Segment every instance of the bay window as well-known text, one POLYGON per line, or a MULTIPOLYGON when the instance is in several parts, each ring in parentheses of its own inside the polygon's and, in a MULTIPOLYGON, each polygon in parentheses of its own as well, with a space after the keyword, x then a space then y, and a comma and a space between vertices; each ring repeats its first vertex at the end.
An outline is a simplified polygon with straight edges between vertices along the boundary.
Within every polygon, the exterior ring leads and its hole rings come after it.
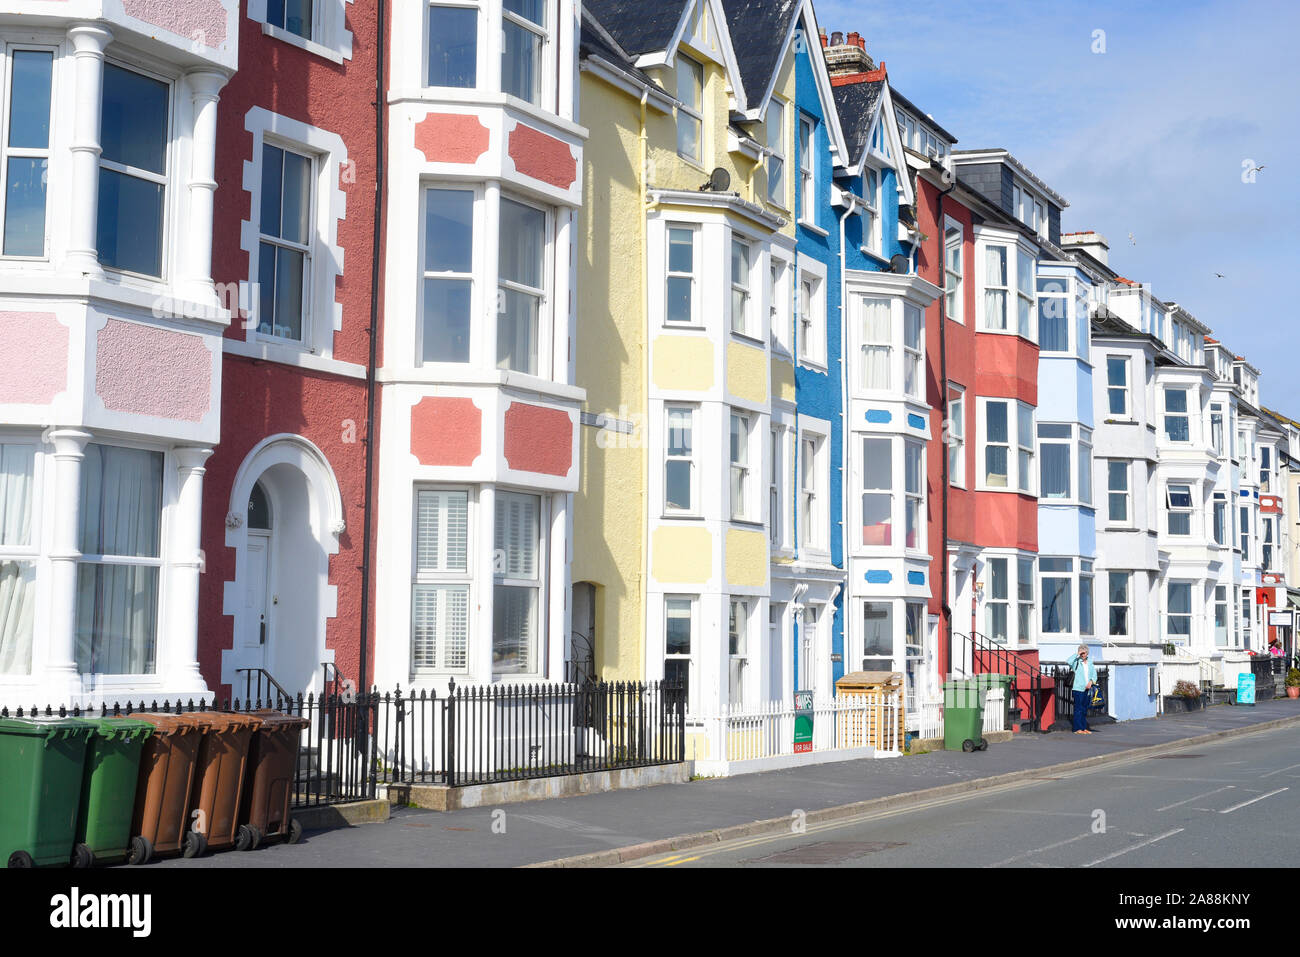
POLYGON ((950 384, 947 412, 947 423, 946 436, 950 485, 965 488, 965 390, 958 386, 950 384))
POLYGON ((748 416, 732 413, 730 419, 730 515, 733 520, 749 520, 752 516, 749 466, 750 420, 748 416))
POLYGON ((1079 587, 1079 634, 1085 636, 1092 636, 1094 632, 1094 587, 1093 562, 1082 558, 1080 564, 1079 587))
POLYGON ((473 88, 477 85, 478 11, 476 6, 446 5, 435 3, 429 5, 428 12, 426 85, 432 87, 473 88))
POLYGON ((155 673, 161 558, 163 456, 160 452, 88 443, 82 468, 76 619, 76 661, 81 674, 141 675, 155 673))
POLYGON ((540 583, 540 497, 536 495, 499 491, 496 496, 493 613, 493 674, 533 674, 539 671, 538 649, 540 583))
POLYGON ((697 163, 701 162, 701 153, 703 98, 703 67, 697 62, 679 53, 676 59, 677 98, 678 102, 676 123, 677 137, 677 151, 680 156, 697 163))
POLYGON ((259 215, 258 308, 258 330, 259 334, 292 340, 303 340, 304 318, 311 309, 311 245, 313 229, 313 159, 290 149, 264 143, 262 153, 261 206, 259 215))
POLYGON ((1006 331, 1008 327, 1008 247, 990 245, 985 247, 985 265, 983 329, 993 331, 1006 331))
POLYGON ((889 391, 891 387, 892 341, 891 302, 886 299, 862 298, 860 302, 863 321, 863 335, 861 376, 863 389, 875 391, 889 391))
POLYGON ((1009 488, 1010 434, 1010 424, 1008 416, 1009 401, 990 401, 985 404, 984 433, 983 437, 984 451, 983 485, 993 488, 1009 488))
POLYGON ((1215 643, 1217 647, 1227 647, 1231 644, 1230 635, 1228 593, 1228 586, 1216 585, 1215 590, 1214 626, 1215 632, 1215 643))
POLYGON ((1035 558, 1018 557, 1016 561, 1017 571, 1017 583, 1018 639, 1021 644, 1031 643, 1034 637, 1035 581, 1035 558))
POLYGON ((1187 641, 1191 635, 1192 611, 1192 582, 1175 580, 1167 583, 1166 637, 1176 641, 1187 641))
POLYGON ((905 511, 905 547, 909 549, 924 549, 926 545, 924 538, 925 509, 924 492, 923 444, 907 440, 904 444, 905 511))
POLYGON ((500 204, 498 282, 499 301, 497 331, 497 367, 535 375, 539 374, 539 337, 545 299, 547 216, 542 210, 502 197, 500 204))
POLYGON ((985 634, 991 641, 1001 644, 1030 644, 1034 639, 1035 601, 1035 559, 1018 555, 996 555, 985 558, 984 578, 979 584, 983 586, 985 634))
POLYGON ((1167 522, 1167 533, 1172 536, 1188 536, 1192 534, 1193 488, 1190 484, 1171 484, 1166 488, 1166 501, 1168 513, 1167 522))
POLYGON ((1073 559, 1040 556, 1039 564, 1042 586, 1042 633, 1047 634, 1072 633, 1072 582, 1074 566, 1073 559))
POLYGON ((695 492, 695 476, 693 452, 694 410, 689 407, 668 407, 666 411, 667 430, 665 456, 665 511, 694 512, 695 492))
POLYGON ((1131 417, 1129 397, 1129 358, 1111 355, 1106 357, 1108 408, 1110 415, 1123 418, 1131 417))
POLYGON ((888 546, 892 544, 893 500, 892 438, 864 438, 863 446, 862 541, 863 546, 888 546))
POLYGON ((964 322, 964 306, 963 283, 964 270, 963 249, 963 230, 961 224, 949 219, 945 227, 945 313, 948 318, 958 322, 964 322))
POLYGON ((1274 542, 1274 518, 1267 516, 1261 516, 1261 569, 1266 572, 1273 570, 1274 542))
POLYGON ((7 120, 0 128, 0 181, 5 185, 0 194, 3 241, 0 251, 4 256, 42 258, 46 253, 47 183, 50 153, 53 53, 47 50, 10 48, 2 62, 7 61, 7 120))
POLYGON ((1110 571, 1108 575, 1108 601, 1109 615, 1108 634, 1112 637, 1128 637, 1130 633, 1131 610, 1130 587, 1131 573, 1110 571))
MULTIPOLYGON (((775 350, 792 356, 795 351, 794 335, 791 314, 791 296, 788 284, 791 266, 772 255, 769 262, 769 317, 770 337, 775 350)), ((805 318, 801 313, 799 338, 801 349, 806 341, 806 336, 812 334, 811 319, 809 323, 810 329, 805 332, 803 325, 805 318)))
POLYGON ((863 604, 864 639, 863 644, 862 671, 892 671, 894 658, 893 611, 892 601, 868 601, 863 604))
POLYGON ((749 626, 749 601, 734 598, 729 601, 728 635, 728 701, 731 709, 744 708, 746 667, 748 662, 747 647, 747 634, 749 626))
POLYGON ((416 674, 463 671, 467 668, 470 606, 469 491, 462 489, 419 489, 415 499, 414 558, 411 623, 412 669, 416 674))
POLYGON ((1228 518, 1226 492, 1213 492, 1213 541, 1220 546, 1225 546, 1229 544, 1228 537, 1228 518))
POLYGON ((1037 280, 1039 344, 1043 353, 1070 353, 1069 332, 1070 326, 1068 312, 1069 305, 1068 290, 1069 282, 1063 278, 1041 278, 1037 280))
POLYGON ((665 313, 665 323, 692 325, 697 323, 696 241, 698 232, 695 228, 683 225, 670 225, 667 230, 667 267, 665 313))
POLYGON ((475 194, 472 190, 460 189, 428 188, 424 191, 425 227, 422 279, 422 316, 419 354, 423 362, 447 362, 466 363, 470 361, 471 319, 474 279, 473 251, 475 194))
POLYGON ((921 309, 909 303, 903 303, 903 374, 904 392, 909 396, 923 400, 925 396, 925 389, 923 339, 923 315, 921 309))
POLYGON ((26 675, 31 671, 35 613, 37 544, 34 538, 36 507, 36 445, 0 442, 0 675, 26 675))
POLYGON ((1039 449, 1041 474, 1039 494, 1042 499, 1071 499, 1071 460, 1074 447, 1073 438, 1074 428, 1067 424, 1045 424, 1038 424, 1039 449))
POLYGON ((544 83, 544 52, 548 37, 547 28, 547 0, 503 0, 503 33, 501 88, 504 93, 515 96, 535 105, 540 104, 544 83))
POLYGON ((1212 446, 1216 455, 1221 457, 1225 454, 1224 441, 1224 421, 1223 408, 1221 404, 1212 404, 1210 417, 1211 437, 1212 446))
POLYGON ((1250 508, 1247 506, 1240 506, 1239 511, 1239 521, 1240 547, 1241 557, 1243 562, 1250 562, 1250 508))
POLYGON ((768 199, 781 206, 786 206, 784 169, 785 155, 785 132, 784 127, 785 109, 782 103, 774 99, 769 104, 765 118, 765 123, 767 154, 766 164, 768 199))
POLYGON ((687 713, 694 714, 698 712, 697 692, 692 677, 694 667, 693 640, 695 599, 687 596, 665 596, 665 641, 664 680, 683 689, 687 713))
POLYGON ((1253 621, 1253 602, 1251 588, 1242 588, 1240 597, 1241 627, 1243 647, 1250 649, 1253 621))
POLYGON ((167 82, 106 62, 103 73, 97 226, 98 261, 108 268, 160 279, 164 269, 163 255, 170 148, 170 88, 167 82))
POLYGON ((1008 568, 1009 559, 1002 557, 989 558, 987 563, 988 579, 988 589, 986 601, 986 634, 991 641, 1001 644, 1008 643, 1010 636, 1009 614, 1010 608, 1010 590, 1008 568))
POLYGON ((1034 339, 1035 282, 1034 277, 1035 259, 1023 250, 1017 248, 1017 300, 1018 334, 1027 339, 1034 339))
POLYGON ((1130 491, 1130 462, 1121 460, 1109 460, 1107 464, 1108 484, 1108 521, 1112 524, 1127 526, 1131 524, 1130 491))
POLYGON ((749 243, 733 238, 731 245, 731 307, 730 311, 732 332, 744 335, 752 335, 750 316, 751 311, 750 280, 752 249, 749 243))
POLYGON ((1166 387, 1164 391, 1164 433, 1167 440, 1173 443, 1190 443, 1190 420, 1188 412, 1188 390, 1184 388, 1174 388, 1166 387))

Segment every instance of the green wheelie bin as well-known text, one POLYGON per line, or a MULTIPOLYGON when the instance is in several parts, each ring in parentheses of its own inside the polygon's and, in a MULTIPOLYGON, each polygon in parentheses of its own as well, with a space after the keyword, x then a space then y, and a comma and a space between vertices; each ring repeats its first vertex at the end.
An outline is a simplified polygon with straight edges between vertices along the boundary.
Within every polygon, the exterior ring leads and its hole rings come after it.
POLYGON ((147 740, 154 732, 153 724, 129 718, 104 718, 93 721, 95 732, 87 749, 85 770, 81 791, 72 861, 74 867, 89 867, 99 863, 112 863, 125 860, 128 853, 142 751, 147 740))
POLYGON ((983 699, 987 688, 981 688, 979 682, 973 679, 955 679, 944 682, 944 746, 946 750, 961 750, 967 752, 987 749, 988 743, 982 736, 983 713, 983 699))
POLYGON ((74 717, 0 718, 0 857, 11 867, 68 867, 72 854, 87 746, 94 731, 94 723, 74 717))
POLYGON ((1012 697, 1011 690, 1012 676, 1008 674, 994 673, 981 673, 974 677, 981 694, 984 707, 987 711, 987 693, 995 689, 1001 689, 1004 701, 1003 706, 1004 713, 1010 716, 1013 708, 1018 715, 1018 706, 1012 697))

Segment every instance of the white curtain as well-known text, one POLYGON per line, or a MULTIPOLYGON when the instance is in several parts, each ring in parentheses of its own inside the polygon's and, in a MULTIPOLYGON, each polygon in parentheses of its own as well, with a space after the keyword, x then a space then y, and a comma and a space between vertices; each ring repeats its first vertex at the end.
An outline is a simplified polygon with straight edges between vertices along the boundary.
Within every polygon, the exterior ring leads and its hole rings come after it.
POLYGON ((1005 247, 990 246, 986 248, 985 307, 985 327, 993 329, 1007 329, 1006 302, 1007 266, 1005 247), (1000 289, 989 288, 996 286, 1000 289))
POLYGON ((872 299, 862 299, 863 319, 863 389, 890 390, 891 324, 891 305, 888 300, 872 299))
POLYGON ((84 556, 96 559, 80 563, 78 578, 76 654, 80 672, 92 674, 148 674, 154 672, 160 564, 122 564, 111 560, 124 557, 155 559, 159 558, 162 497, 162 453, 93 444, 87 446, 82 476, 80 548, 84 556))
MULTIPOLYGON (((30 672, 34 607, 35 567, 30 561, 0 561, 0 674, 26 674, 30 672)), ((0 546, 30 546, 35 452, 34 446, 0 445, 0 546)))

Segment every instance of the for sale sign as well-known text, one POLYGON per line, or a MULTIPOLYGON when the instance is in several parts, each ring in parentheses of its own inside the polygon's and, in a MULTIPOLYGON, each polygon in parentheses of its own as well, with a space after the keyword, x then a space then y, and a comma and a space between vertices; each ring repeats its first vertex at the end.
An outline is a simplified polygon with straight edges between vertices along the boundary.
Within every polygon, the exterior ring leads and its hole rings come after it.
POLYGON ((814 716, 812 691, 795 691, 794 753, 804 753, 813 751, 813 724, 814 716))
POLYGON ((1255 706, 1256 680, 1254 673, 1241 673, 1238 677, 1237 704, 1255 706))

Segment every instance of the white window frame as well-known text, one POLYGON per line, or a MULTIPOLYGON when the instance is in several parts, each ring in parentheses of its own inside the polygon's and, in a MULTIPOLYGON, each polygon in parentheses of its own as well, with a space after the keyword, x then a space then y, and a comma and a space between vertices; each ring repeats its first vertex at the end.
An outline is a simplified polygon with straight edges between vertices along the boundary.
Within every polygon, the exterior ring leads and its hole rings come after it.
POLYGON ((431 182, 421 184, 420 205, 421 212, 418 263, 419 282, 417 296, 414 358, 417 366, 435 366, 439 365, 462 366, 475 364, 482 347, 481 324, 474 319, 482 313, 479 307, 483 294, 483 286, 480 280, 481 251, 483 238, 485 206, 482 189, 469 184, 431 182), (463 362, 444 360, 424 360, 425 314, 425 292, 426 280, 466 281, 470 282, 469 343, 467 359, 463 362), (430 271, 425 268, 426 258, 425 240, 429 213, 429 193, 435 189, 468 193, 472 198, 472 211, 470 245, 471 259, 469 272, 443 271, 430 271))
POLYGON ((770 455, 768 515, 769 537, 772 548, 779 551, 788 550, 791 546, 791 528, 793 516, 791 507, 790 482, 793 471, 791 456, 791 437, 793 430, 786 424, 772 421, 770 427, 770 455))
POLYGON ((1111 638, 1132 638, 1131 633, 1133 629, 1132 572, 1123 570, 1107 570, 1107 635, 1111 638), (1113 625, 1113 618, 1115 609, 1123 609, 1124 613, 1125 628, 1122 632, 1116 631, 1113 625), (1116 601, 1112 582, 1117 579, 1123 579, 1123 601, 1116 601))
POLYGON ((1110 459, 1106 461, 1107 487, 1107 507, 1105 525, 1109 527, 1132 528, 1135 520, 1132 491, 1132 464, 1131 460, 1110 459), (1123 503, 1124 517, 1116 519, 1113 514, 1113 505, 1117 500, 1123 503), (1123 487, 1116 487, 1115 477, 1118 473, 1123 476, 1123 487), (1116 466, 1120 467, 1117 471, 1116 466))
MULTIPOLYGON (((410 556, 411 568, 411 605, 408 611, 409 619, 410 651, 409 661, 412 676, 468 673, 471 667, 472 653, 472 636, 475 630, 473 616, 476 605, 474 573, 477 536, 474 532, 477 515, 477 503, 474 489, 467 486, 441 486, 417 484, 412 497, 410 556), (466 496, 466 523, 465 566, 463 570, 441 568, 424 571, 418 566, 419 534, 417 525, 419 516, 420 498, 423 493, 443 494, 460 492, 466 496), (466 633, 463 664, 459 666, 448 665, 445 635, 439 635, 435 645, 437 660, 433 664, 419 665, 416 660, 415 610, 416 590, 419 586, 434 587, 441 589, 464 589, 466 606, 466 633)), ((444 541, 442 551, 447 550, 444 541)))
POLYGON ((1231 523, 1231 513, 1225 492, 1216 491, 1212 493, 1211 512, 1211 540, 1216 544, 1222 547, 1230 547, 1232 534, 1231 523))
POLYGON ((856 391, 861 394, 888 394, 893 393, 895 340, 892 301, 889 297, 854 295, 854 304, 860 340, 860 359, 855 380, 856 391), (867 321, 868 305, 877 310, 882 304, 886 307, 888 317, 885 338, 868 338, 867 321), (887 381, 883 384, 867 385, 867 370, 872 367, 869 356, 881 352, 886 354, 885 368, 887 381))
POLYGON ((1071 297, 1070 292, 1071 281, 1066 277, 1055 275, 1039 275, 1036 280, 1038 341, 1041 354, 1052 356, 1073 356, 1077 354, 1077 334, 1075 324, 1071 319, 1070 310, 1071 297), (1062 349, 1049 349, 1043 340, 1043 323, 1042 316, 1045 305, 1060 310, 1059 317, 1064 324, 1065 332, 1065 343, 1062 349), (1060 284, 1063 288, 1059 291, 1043 288, 1047 284, 1060 284))
POLYGON ((1107 413, 1108 417, 1127 421, 1133 419, 1133 412, 1131 398, 1131 361, 1129 356, 1112 354, 1106 356, 1107 394, 1107 413), (1111 377, 1112 363, 1118 363, 1117 368, 1122 368, 1124 381, 1120 384, 1115 384, 1111 377), (1122 412, 1114 412, 1112 408, 1112 400, 1117 392, 1122 398, 1124 407, 1122 412))
POLYGON ((902 301, 902 323, 901 354, 903 362, 903 390, 905 395, 923 402, 926 397, 925 325, 924 310, 910 302, 902 301), (915 335, 915 345, 909 341, 914 319, 915 335))
POLYGON ((699 473, 695 451, 698 429, 696 423, 697 418, 695 406, 678 404, 671 404, 664 407, 664 476, 663 515, 668 516, 689 516, 698 515, 700 511, 699 492, 699 473), (668 466, 676 462, 684 462, 688 468, 690 505, 685 508, 676 507, 669 502, 668 466), (685 454, 674 454, 671 436, 673 429, 673 414, 684 414, 688 417, 689 441, 689 448, 685 454))
POLYGON ((1165 483, 1166 520, 1162 531, 1163 535, 1181 539, 1193 536, 1196 532, 1195 516, 1197 503, 1197 486, 1192 481, 1179 481, 1175 480, 1165 483), (1190 503, 1185 506, 1174 506, 1173 499, 1176 489, 1186 489, 1190 503), (1172 528, 1175 516, 1185 518, 1187 525, 1187 532, 1175 532, 1172 528))
POLYGON ((852 537, 856 548, 867 550, 902 548, 905 539, 902 535, 894 537, 893 532, 902 526, 898 519, 898 489, 896 465, 898 437, 885 433, 864 433, 857 437, 859 492, 856 511, 859 518, 857 524, 861 531, 852 537), (886 497, 889 503, 888 518, 889 541, 881 543, 865 543, 866 529, 866 512, 863 500, 867 495, 886 497), (867 485, 867 460, 879 458, 868 454, 868 445, 874 442, 883 443, 889 450, 888 485, 881 487, 867 485))
POLYGON ((755 414, 748 411, 732 408, 730 412, 728 434, 730 520, 734 522, 755 522, 752 446, 755 414), (736 442, 736 428, 740 425, 740 442, 736 442))
POLYGON ((1243 563, 1251 563, 1250 552, 1251 530, 1250 526, 1251 508, 1247 505, 1239 505, 1239 531, 1241 559, 1243 563))
POLYGON ((1041 502, 1053 504, 1076 504, 1092 507, 1092 430, 1076 422, 1050 422, 1038 421, 1035 431, 1038 437, 1039 478, 1038 493, 1041 502), (1064 446, 1067 450, 1067 472, 1068 490, 1064 496, 1047 496, 1042 478, 1042 470, 1047 460, 1042 451, 1047 446, 1064 446), (1064 430, 1064 434, 1043 436, 1044 429, 1058 431, 1064 430))
POLYGON ((927 460, 925 443, 919 440, 903 439, 903 482, 902 487, 904 516, 902 545, 906 551, 920 553, 928 551, 926 503, 927 477, 927 460), (910 514, 915 516, 914 543, 908 544, 911 521, 910 514), (914 457, 917 464, 914 476, 909 475, 909 459, 914 457), (909 487, 909 479, 916 477, 916 488, 909 487))
POLYGON ((7 262, 39 262, 48 260, 50 251, 50 236, 51 204, 50 185, 58 182, 52 175, 55 160, 56 114, 59 102, 61 72, 59 48, 35 43, 5 43, 0 49, 0 97, 3 101, 3 109, 0 113, 0 183, 5 185, 0 190, 0 258, 7 262), (3 251, 4 228, 6 223, 10 159, 42 159, 46 188, 43 223, 42 250, 39 255, 7 254, 3 251), (15 147, 10 144, 11 120, 13 101, 13 67, 15 54, 26 52, 44 53, 51 55, 50 108, 46 144, 45 148, 27 147, 15 147))
POLYGON ((30 633, 25 636, 28 657, 26 670, 6 673, 0 671, 0 682, 27 678, 32 674, 39 637, 43 632, 44 621, 38 598, 40 584, 37 578, 42 548, 42 520, 44 500, 44 456, 41 443, 35 434, 25 436, 0 433, 0 462, 4 457, 4 449, 20 447, 31 450, 32 466, 28 485, 30 493, 30 512, 28 518, 28 533, 26 542, 0 543, 0 566, 10 563, 27 568, 29 577, 27 598, 33 605, 30 633))
POLYGON ((799 430, 799 543, 804 550, 822 553, 829 553, 829 470, 830 444, 827 432, 812 428, 808 422, 801 418, 799 430))
POLYGON ((947 418, 945 436, 949 461, 949 484, 955 487, 966 488, 966 467, 965 429, 966 389, 962 386, 948 382, 947 418))
POLYGON ((747 238, 733 233, 728 247, 729 307, 730 333, 751 339, 755 338, 754 319, 753 273, 756 264, 758 245, 747 238), (737 252, 740 248, 745 250, 743 265, 737 274, 737 252), (737 317, 737 296, 739 296, 740 313, 737 317))
POLYGON ((544 110, 553 109, 555 102, 556 71, 554 61, 555 55, 553 38, 558 5, 557 0, 539 0, 544 4, 543 22, 539 24, 506 8, 503 2, 501 9, 501 42, 502 60, 496 67, 499 90, 509 96, 514 96, 504 90, 506 41, 505 32, 507 25, 512 25, 525 31, 541 41, 541 47, 536 64, 536 98, 522 97, 523 101, 544 110))
POLYGON ((862 177, 862 199, 866 209, 860 214, 863 218, 863 247, 865 251, 878 257, 882 256, 882 244, 881 185, 883 178, 882 172, 871 165, 864 165, 862 177))
POLYGON ((768 201, 784 209, 788 208, 786 168, 786 128, 785 119, 789 105, 774 97, 770 101, 764 117, 764 131, 766 135, 765 161, 764 166, 766 174, 768 201))
MULTIPOLYGON (((262 316, 259 295, 257 337, 312 350, 311 321, 316 312, 315 305, 316 284, 314 267, 317 231, 317 214, 320 156, 295 144, 264 136, 256 162, 264 166, 266 149, 270 147, 295 155, 307 161, 310 190, 308 198, 308 240, 305 244, 269 235, 262 231, 260 201, 256 215, 259 253, 256 262, 250 262, 250 278, 260 292, 262 285, 260 247, 265 244, 303 254, 302 288, 300 292, 302 305, 298 337, 276 335, 274 322, 270 324, 271 332, 263 332, 262 327, 267 317, 262 316)), ((283 232, 283 171, 281 177, 281 220, 283 232)), ((273 290, 272 305, 277 305, 273 290)))
POLYGON ((1015 332, 1010 320, 1013 310, 1013 294, 1015 261, 1014 244, 989 242, 977 244, 977 261, 981 264, 978 273, 980 278, 977 294, 981 319, 979 331, 1006 334, 1015 332), (1004 260, 1004 281, 1000 284, 990 283, 988 271, 988 255, 994 250, 1001 250, 1004 260), (990 313, 988 296, 990 292, 1001 293, 1002 314, 998 323, 990 313))
POLYGON ((703 114, 704 110, 705 68, 702 62, 679 52, 675 68, 676 74, 677 114, 676 118, 677 148, 678 156, 696 165, 701 165, 704 152, 704 132, 703 114), (682 70, 687 70, 692 78, 699 77, 699 85, 693 84, 692 92, 698 94, 699 102, 690 104, 680 99, 683 81, 682 70), (682 133, 684 123, 694 123, 696 132, 695 136, 696 154, 683 153, 682 148, 682 133))
POLYGON ((774 250, 769 256, 768 280, 769 312, 769 336, 775 353, 792 357, 795 353, 795 334, 792 296, 790 288, 791 278, 795 271, 792 262, 777 255, 774 250))
POLYGON ((701 250, 701 229, 697 224, 677 222, 666 222, 664 230, 664 258, 665 274, 662 325, 668 328, 678 328, 697 327, 701 326, 701 284, 699 280, 699 266, 701 250), (686 322, 669 318, 669 286, 672 279, 683 279, 689 281, 691 287, 690 302, 690 315, 686 322), (691 270, 689 273, 672 270, 673 231, 684 231, 689 233, 691 238, 691 270))
MULTIPOLYGON (((537 504, 537 536, 534 576, 509 574, 509 569, 495 567, 492 581, 494 606, 496 600, 495 591, 499 588, 517 588, 534 590, 536 596, 534 630, 530 655, 534 667, 528 671, 499 672, 493 662, 493 677, 509 681, 524 680, 543 676, 547 667, 544 657, 548 643, 549 621, 547 602, 550 560, 549 523, 549 496, 543 492, 497 488, 495 496, 494 510, 498 510, 512 499, 522 498, 535 499, 537 504)), ((495 544, 496 552, 495 566, 499 565, 501 558, 501 548, 495 544)), ((495 653, 496 639, 495 627, 489 638, 495 653)), ((497 535, 497 515, 493 514, 494 543, 497 535)))
POLYGON ((421 86, 430 89, 463 89, 470 90, 480 88, 482 78, 487 46, 484 28, 485 19, 481 4, 475 0, 428 0, 424 8, 421 39, 421 86), (464 87, 435 86, 429 83, 429 51, 428 44, 431 27, 430 23, 431 11, 435 8, 469 10, 475 12, 475 72, 474 83, 464 87))
POLYGON ((1195 598, 1195 582, 1185 579, 1168 579, 1165 584, 1164 592, 1165 604, 1165 613, 1162 624, 1163 638, 1167 642, 1191 644, 1194 636, 1194 622, 1196 617, 1195 598), (1181 612, 1176 615, 1172 613, 1172 593, 1175 586, 1186 588, 1188 599, 1188 609, 1186 613, 1181 612), (1183 634, 1174 632, 1171 627, 1174 617, 1187 619, 1187 632, 1183 634))
POLYGON ((1215 646, 1223 648, 1232 647, 1234 639, 1231 614, 1231 603, 1229 599, 1229 586, 1216 583, 1214 593, 1214 617, 1213 622, 1215 646), (1220 610, 1222 610, 1223 626, 1223 640, 1220 642, 1219 625, 1220 610))
POLYGON ((810 257, 800 254, 797 261, 797 335, 800 363, 823 372, 827 366, 827 345, 825 332, 827 328, 827 268, 810 257), (811 286, 811 298, 807 298, 807 288, 811 286))
POLYGON ((1162 414, 1160 434, 1162 441, 1171 445, 1183 446, 1191 444, 1193 440, 1192 419, 1192 387, 1185 385, 1164 385, 1162 389, 1162 414), (1171 422, 1180 419, 1186 424, 1187 439, 1174 439, 1171 435, 1169 429, 1171 422), (1171 394, 1181 392, 1184 397, 1185 407, 1183 411, 1169 411, 1169 398, 1171 394))
POLYGON ((961 223, 945 215, 944 252, 945 292, 945 316, 959 323, 965 324, 964 301, 964 229, 961 223), (954 248, 956 252, 955 261, 953 256, 954 248))
POLYGON ((799 182, 800 222, 815 226, 816 198, 816 171, 813 157, 816 151, 816 121, 800 112, 798 135, 799 182))
POLYGON ((977 473, 976 489, 980 491, 1010 492, 1037 495, 1037 473, 1035 467, 1035 408, 1014 398, 977 396, 977 451, 979 467, 977 473), (990 446, 1007 448, 1007 483, 1006 487, 988 484, 987 451, 990 446), (1007 408, 1007 440, 991 443, 987 436, 988 407, 995 404, 1005 404, 1007 408), (1028 425, 1031 432, 1021 436, 1023 413, 1029 413, 1028 425), (1027 473, 1027 483, 1020 482, 1022 471, 1027 473), (1026 470, 1021 470, 1021 462, 1027 456, 1026 470), (1015 469, 1016 483, 1011 482, 1013 465, 1015 469))
MULTIPOLYGON (((496 339, 496 354, 493 365, 497 368, 545 378, 551 377, 553 336, 552 291, 554 279, 555 235, 555 209, 515 195, 502 192, 500 205, 503 210, 507 201, 542 213, 542 240, 541 287, 532 287, 520 282, 504 279, 501 274, 499 253, 496 287, 499 297, 508 291, 532 297, 538 302, 534 365, 532 370, 514 368, 503 364, 499 317, 496 339)), ((495 237, 499 250, 502 232, 499 211, 495 237)))
MULTIPOLYGON (((686 713, 689 718, 699 714, 699 642, 698 615, 699 596, 684 594, 664 594, 663 655, 665 661, 686 661, 687 679, 686 713), (688 614, 690 651, 685 654, 668 652, 668 639, 669 605, 673 602, 685 602, 688 607, 688 614)), ((668 680, 666 664, 663 677, 668 680)))
POLYGON ((751 603, 753 599, 742 596, 728 596, 728 705, 734 710, 743 710, 747 694, 750 635, 751 603))

